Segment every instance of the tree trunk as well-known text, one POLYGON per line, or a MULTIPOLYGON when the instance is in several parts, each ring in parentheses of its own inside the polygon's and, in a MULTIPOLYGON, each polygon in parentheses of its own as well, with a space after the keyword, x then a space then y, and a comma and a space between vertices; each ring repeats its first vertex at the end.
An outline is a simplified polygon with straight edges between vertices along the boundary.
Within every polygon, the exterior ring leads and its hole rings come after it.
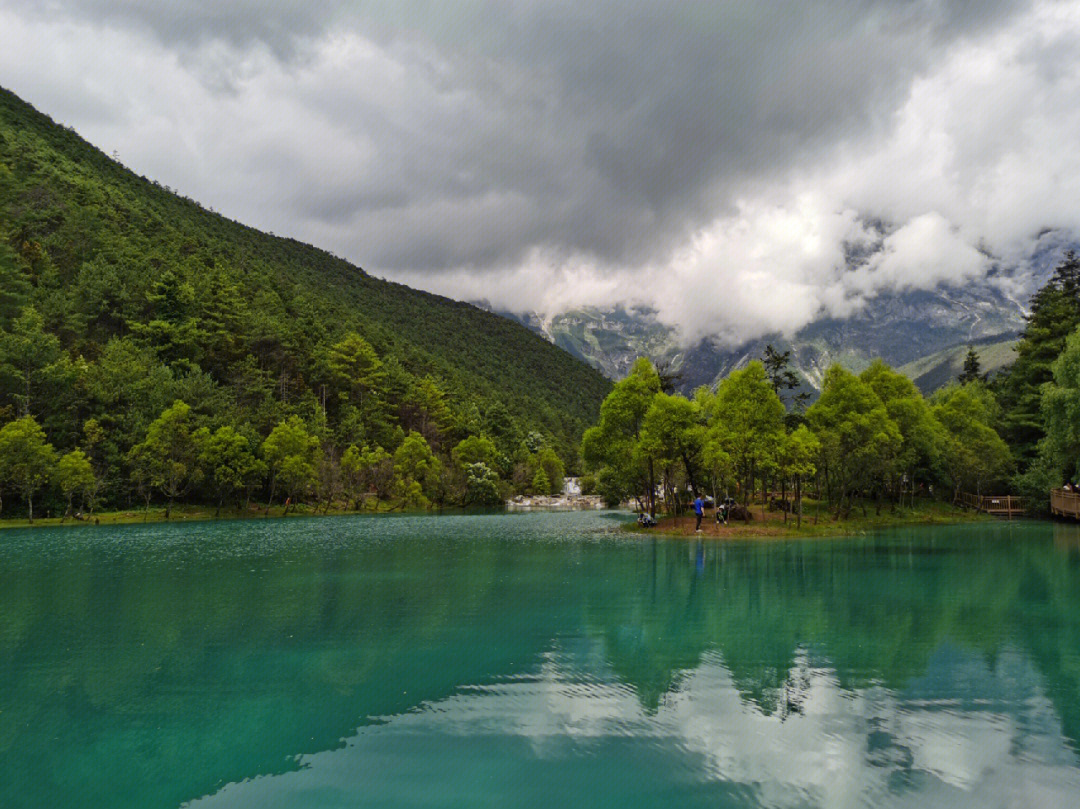
POLYGON ((268 517, 270 508, 275 495, 276 481, 276 475, 272 474, 270 484, 270 493, 266 508, 264 515, 268 517))
POLYGON ((71 514, 72 509, 72 505, 73 493, 68 495, 66 509, 61 521, 63 524, 71 514))
POLYGON ((29 523, 33 525, 33 509, 32 496, 28 494, 27 497, 28 508, 29 518, 29 523))
POLYGON ((692 470, 693 468, 686 453, 682 451, 681 455, 687 475, 687 479, 695 498, 699 495, 699 488, 697 484, 696 478, 692 470))
POLYGON ((648 497, 650 517, 655 520, 656 516, 655 493, 655 481, 654 464, 651 457, 649 460, 649 486, 648 497))
POLYGON ((802 500, 801 477, 796 477, 795 482, 795 494, 797 505, 797 530, 801 529, 802 509, 802 500))

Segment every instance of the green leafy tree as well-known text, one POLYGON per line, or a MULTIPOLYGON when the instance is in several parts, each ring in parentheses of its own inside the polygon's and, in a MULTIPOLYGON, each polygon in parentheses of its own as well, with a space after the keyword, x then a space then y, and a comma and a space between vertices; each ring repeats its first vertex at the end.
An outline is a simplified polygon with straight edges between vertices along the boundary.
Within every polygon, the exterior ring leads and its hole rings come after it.
POLYGON ((703 418, 696 404, 679 395, 671 395, 661 392, 654 397, 642 423, 640 449, 661 468, 665 500, 677 511, 679 507, 678 491, 682 488, 677 484, 684 476, 694 493, 698 492, 698 479, 706 435, 703 418))
POLYGON ((379 389, 385 381, 385 373, 382 362, 371 344, 355 332, 351 332, 328 350, 326 362, 331 380, 337 388, 362 406, 364 397, 379 389))
POLYGON ((119 453, 114 442, 109 440, 107 432, 98 419, 90 418, 83 424, 83 444, 86 448, 87 458, 91 463, 95 481, 84 492, 85 503, 90 514, 94 513, 100 495, 110 469, 109 458, 119 458, 119 453))
POLYGON ((803 424, 784 438, 780 448, 779 463, 781 474, 794 482, 797 520, 797 527, 801 527, 803 482, 814 475, 817 469, 817 460, 821 452, 822 445, 816 436, 803 424))
MULTIPOLYGON (((1044 386, 1042 391, 1041 414, 1046 436, 1040 444, 1040 454, 1049 464, 1048 468, 1053 470, 1053 486, 1057 486, 1080 475, 1080 328, 1068 336, 1065 348, 1052 366, 1053 380, 1044 386)), ((1044 499, 1047 493, 1041 492, 1040 499, 1044 499)))
POLYGON ((23 416, 38 412, 42 391, 47 389, 59 374, 62 351, 59 339, 44 330, 42 317, 34 307, 25 307, 14 323, 9 333, 0 332, 0 391, 8 390, 19 412, 23 416))
POLYGON ((784 406, 769 380, 762 363, 753 360, 745 369, 734 371, 718 385, 710 421, 710 434, 707 439, 728 456, 741 485, 744 503, 748 503, 756 476, 773 466, 778 448, 784 434, 784 406))
POLYGON ((466 483, 464 501, 464 505, 473 505, 492 506, 500 504, 502 500, 499 491, 499 479, 496 472, 481 461, 473 463, 468 463, 465 468, 466 483))
POLYGON ((448 403, 448 397, 442 385, 429 374, 415 380, 403 398, 401 410, 403 425, 407 428, 416 430, 428 440, 438 440, 453 419, 448 403))
POLYGON ((838 517, 850 510, 851 499, 856 491, 874 487, 884 478, 901 447, 902 437, 896 423, 890 418, 883 402, 870 386, 839 365, 833 365, 826 373, 821 397, 807 412, 807 422, 822 444, 821 463, 825 475, 828 495, 838 517))
POLYGON ((866 383, 884 404, 888 415, 897 426, 901 436, 901 443, 893 460, 892 468, 887 471, 893 493, 899 498, 902 494, 902 482, 905 476, 908 481, 908 492, 912 494, 916 479, 932 483, 940 471, 942 454, 946 441, 943 428, 934 415, 929 405, 910 379, 890 368, 879 358, 860 375, 860 380, 866 383))
POLYGON ((993 396, 983 385, 977 384, 952 385, 937 392, 932 400, 934 414, 947 432, 947 440, 943 449, 943 460, 956 497, 965 490, 981 495, 989 484, 1005 484, 1012 468, 1013 460, 1008 446, 992 426, 998 419, 997 404, 993 396))
POLYGON ((639 358, 626 378, 616 384, 601 405, 599 423, 585 431, 582 441, 582 456, 589 467, 597 472, 598 484, 606 502, 619 502, 624 497, 635 496, 648 507, 649 513, 655 516, 655 469, 652 459, 641 452, 640 443, 642 424, 654 398, 660 391, 660 378, 647 358, 639 358))
POLYGON ((97 483, 93 468, 85 453, 80 449, 76 449, 61 457, 57 464, 55 472, 55 481, 65 498, 66 508, 62 521, 71 515, 74 495, 81 491, 84 502, 97 483))
POLYGON ((441 464, 422 435, 414 431, 409 433, 394 454, 393 463, 395 472, 399 480, 404 499, 409 505, 426 507, 435 493, 439 476, 442 470, 441 464), (417 498, 417 487, 420 496, 417 498))
POLYGON ((334 501, 342 489, 342 473, 337 449, 330 442, 325 442, 318 459, 316 485, 318 498, 322 501, 324 515, 328 512, 334 501))
POLYGON ((342 455, 340 463, 344 489, 346 497, 354 503, 354 510, 359 510, 361 505, 361 498, 363 493, 362 484, 364 472, 364 465, 362 457, 362 451, 354 444, 348 447, 342 455))
MULTIPOLYGON (((170 518, 174 502, 186 492, 189 486, 200 481, 202 473, 198 465, 200 450, 199 442, 203 436, 194 431, 190 405, 178 399, 150 424, 144 440, 132 447, 128 454, 128 460, 133 469, 133 477, 147 492, 154 488, 166 498, 166 519, 170 518)), ((145 497, 148 506, 150 497, 148 492, 145 497)))
POLYGON ((565 470, 563 462, 551 447, 545 446, 537 453, 536 460, 537 465, 543 470, 548 481, 547 493, 554 495, 560 494, 564 486, 565 470))
POLYGON ((284 491, 288 499, 285 511, 286 516, 296 498, 307 492, 315 484, 317 473, 316 466, 320 445, 318 438, 309 433, 303 420, 299 416, 293 415, 277 425, 262 443, 261 453, 270 473, 271 489, 268 509, 274 498, 276 488, 280 486, 284 491))
POLYGON ((376 509, 379 502, 387 499, 392 493, 396 480, 392 456, 382 446, 376 445, 370 448, 365 445, 359 454, 358 461, 360 486, 362 491, 374 491, 376 498, 376 509))
POLYGON ((196 444, 200 446, 199 461, 216 501, 218 516, 226 499, 236 497, 241 491, 248 491, 266 472, 266 464, 255 456, 248 438, 226 424, 212 433, 206 428, 199 430, 195 436, 196 444))
POLYGON ((32 416, 25 416, 0 427, 0 484, 9 486, 21 493, 27 504, 29 521, 33 523, 33 498, 50 480, 55 471, 56 455, 54 448, 49 444, 43 431, 32 416))
POLYGON ((481 422, 483 434, 490 437, 496 445, 503 456, 512 456, 515 449, 522 439, 521 429, 505 405, 500 400, 495 400, 485 409, 481 422))
POLYGON ((8 329, 19 315, 28 299, 31 289, 29 279, 18 264, 16 253, 0 238, 0 329, 8 329))
POLYGON ((535 474, 532 481, 532 488, 535 494, 549 494, 551 489, 551 482, 543 467, 537 467, 535 474))
POLYGON ((469 465, 477 463, 483 463, 490 469, 494 469, 500 454, 495 444, 488 437, 481 435, 472 435, 459 442, 451 452, 451 458, 456 465, 462 469, 469 465))
POLYGON ((197 315, 197 292, 193 283, 181 273, 167 267, 154 279, 145 295, 145 306, 137 319, 128 320, 127 327, 135 335, 153 348, 165 364, 181 371, 195 368, 202 357, 207 335, 202 330, 197 315))

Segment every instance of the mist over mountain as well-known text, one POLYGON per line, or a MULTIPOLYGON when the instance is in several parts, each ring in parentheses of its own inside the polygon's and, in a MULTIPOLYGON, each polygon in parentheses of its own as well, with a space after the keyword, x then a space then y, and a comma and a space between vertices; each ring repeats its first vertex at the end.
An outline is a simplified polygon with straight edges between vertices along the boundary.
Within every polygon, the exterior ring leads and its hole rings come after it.
MULTIPOLYGON (((716 320, 716 335, 687 341, 677 326, 663 322, 657 310, 648 306, 579 307, 546 317, 535 313, 519 314, 503 310, 498 313, 522 323, 614 379, 622 379, 638 356, 645 356, 678 374, 680 390, 688 393, 700 385, 709 385, 763 354, 766 345, 791 352, 791 363, 809 391, 819 390, 825 370, 836 361, 858 372, 877 357, 905 370, 927 394, 953 379, 968 345, 980 352, 984 370, 992 373, 1013 362, 1012 344, 1023 328, 1029 296, 1047 280, 1066 249, 1076 246, 1067 233, 1048 229, 1039 235, 1036 252, 1017 265, 1005 267, 995 262, 985 277, 958 284, 940 283, 935 288, 881 291, 849 317, 821 316, 790 334, 779 331, 746 340, 732 339, 723 319, 716 320)), ((856 273, 874 256, 874 249, 848 251, 848 272, 856 273)))

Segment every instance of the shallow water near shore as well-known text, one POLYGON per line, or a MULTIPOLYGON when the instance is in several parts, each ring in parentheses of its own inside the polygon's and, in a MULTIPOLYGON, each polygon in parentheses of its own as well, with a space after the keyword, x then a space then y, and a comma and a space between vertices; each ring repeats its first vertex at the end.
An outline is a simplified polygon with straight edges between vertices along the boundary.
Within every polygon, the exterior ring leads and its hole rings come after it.
POLYGON ((0 538, 0 807, 679 806, 742 807, 1073 807, 1080 792, 1080 526, 1026 522, 914 528, 838 540, 707 542, 626 535, 618 529, 628 515, 574 513, 369 517, 6 531, 0 538))

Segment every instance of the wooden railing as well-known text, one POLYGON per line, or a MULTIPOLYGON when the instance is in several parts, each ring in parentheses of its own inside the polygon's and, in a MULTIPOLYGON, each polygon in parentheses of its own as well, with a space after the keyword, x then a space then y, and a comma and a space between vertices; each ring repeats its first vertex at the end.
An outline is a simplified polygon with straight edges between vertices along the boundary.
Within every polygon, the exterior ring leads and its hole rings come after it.
POLYGON ((1068 492, 1062 489, 1052 489, 1050 493, 1050 499, 1051 513, 1056 515, 1080 518, 1080 493, 1076 492, 1068 492))
POLYGON ((961 505, 996 516, 1007 517, 1022 516, 1027 509, 1023 498, 1007 495, 978 495, 967 493, 961 493, 961 505))

